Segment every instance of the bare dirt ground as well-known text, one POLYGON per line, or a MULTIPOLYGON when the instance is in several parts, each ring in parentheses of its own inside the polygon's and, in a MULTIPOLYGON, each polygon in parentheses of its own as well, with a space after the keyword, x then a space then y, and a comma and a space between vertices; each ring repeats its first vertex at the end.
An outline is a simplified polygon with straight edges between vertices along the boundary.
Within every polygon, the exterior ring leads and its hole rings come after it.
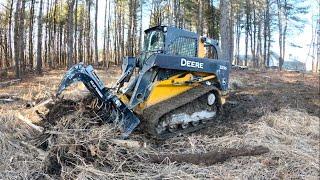
MULTIPOLYGON (((62 69, 45 73, 42 77, 32 77, 25 79, 20 83, 0 89, 0 99, 12 99, 12 101, 0 101, 0 179, 54 179, 58 178, 69 179, 119 179, 178 179, 201 179, 205 178, 230 179, 289 179, 293 178, 304 179, 319 179, 320 175, 319 159, 320 145, 320 129, 319 118, 320 114, 319 77, 314 75, 289 72, 268 71, 260 72, 245 70, 236 70, 231 73, 230 91, 228 101, 224 108, 224 113, 213 126, 194 133, 161 141, 154 140, 140 130, 131 135, 129 139, 143 142, 142 148, 131 148, 117 144, 112 140, 119 135, 110 124, 101 123, 102 114, 96 101, 83 95, 87 93, 82 85, 75 85, 64 93, 64 99, 53 105, 44 118, 46 122, 34 120, 36 124, 51 132, 40 133, 18 119, 17 114, 26 112, 29 107, 42 102, 51 97, 55 92, 64 72, 62 69), (240 148, 248 146, 264 146, 269 148, 270 152, 260 155, 254 156, 232 157, 220 163, 207 165, 205 163, 195 164, 184 162, 176 162, 168 158, 161 162, 153 163, 146 154, 174 154, 203 153, 222 150, 226 148, 240 148)), ((113 67, 106 73, 102 70, 98 70, 98 74, 108 85, 113 84, 120 73, 118 69, 113 67)))

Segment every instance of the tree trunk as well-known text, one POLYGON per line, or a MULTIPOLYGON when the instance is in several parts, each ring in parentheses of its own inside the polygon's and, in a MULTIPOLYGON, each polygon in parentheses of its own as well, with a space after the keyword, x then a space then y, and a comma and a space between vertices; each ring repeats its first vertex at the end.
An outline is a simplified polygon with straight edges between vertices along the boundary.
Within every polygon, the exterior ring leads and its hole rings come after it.
POLYGON ((270 9, 269 4, 269 0, 266 0, 266 9, 264 13, 264 30, 263 35, 264 33, 263 40, 264 38, 264 43, 263 64, 264 67, 268 67, 270 65, 265 63, 267 63, 267 43, 268 29, 270 25, 269 20, 269 7, 270 9))
POLYGON ((23 0, 17 0, 16 5, 16 10, 14 18, 15 23, 14 26, 14 48, 15 68, 15 74, 16 78, 20 78, 20 54, 21 52, 19 51, 20 43, 20 35, 20 17, 21 1, 23 0))
POLYGON ((245 33, 245 66, 248 66, 248 49, 249 39, 248 41, 249 36, 250 22, 250 7, 249 0, 246 0, 246 18, 245 33))
MULTIPOLYGON (((78 48, 79 62, 83 62, 84 61, 83 56, 84 58, 83 53, 84 51, 83 46, 84 48, 83 43, 83 36, 84 38, 83 33, 84 33, 83 30, 84 28, 82 24, 80 26, 79 33, 78 44, 78 48)), ((80 17, 82 20, 83 22, 83 17, 80 17)))
POLYGON ((117 58, 119 52, 117 52, 118 40, 118 33, 117 29, 118 27, 117 25, 118 21, 117 23, 118 19, 117 17, 118 11, 117 13, 118 9, 118 6, 115 2, 114 5, 114 10, 115 8, 114 17, 114 39, 113 37, 114 41, 114 50, 113 48, 114 60, 115 64, 117 64, 117 60, 118 56, 117 58))
MULTIPOLYGON (((125 25, 125 18, 124 14, 121 13, 123 12, 118 12, 120 13, 121 23, 119 25, 121 28, 120 37, 119 41, 121 42, 121 54, 119 60, 118 58, 118 62, 120 62, 121 58, 125 56, 125 43, 124 39, 125 39, 124 31, 125 25)), ((122 9, 124 5, 123 4, 122 2, 121 5, 122 9)))
POLYGON ((42 56, 41 58, 42 52, 42 18, 43 0, 40 0, 38 19, 38 30, 37 37, 38 35, 37 44, 37 70, 38 74, 41 74, 42 72, 42 56))
POLYGON ((137 22, 138 21, 137 18, 138 14, 137 11, 139 3, 138 1, 140 0, 134 0, 134 4, 133 19, 133 35, 132 39, 133 53, 133 54, 131 55, 136 56, 138 50, 137 49, 137 28, 138 30, 137 25, 138 27, 137 22))
MULTIPOLYGON (((253 29, 251 31, 251 49, 253 64, 255 68, 257 68, 257 64, 256 49, 256 38, 257 34, 256 30, 257 32, 256 23, 256 11, 254 6, 253 11, 253 29)), ((253 6, 255 5, 253 0, 253 6)))
POLYGON ((105 67, 106 57, 106 45, 107 41, 106 43, 107 39, 106 41, 107 31, 107 16, 108 2, 106 2, 104 14, 104 34, 103 38, 104 36, 103 41, 103 64, 105 67))
POLYGON ((258 28, 257 47, 257 68, 261 67, 260 66, 262 53, 262 24, 261 22, 263 21, 259 20, 258 28))
MULTIPOLYGON (((317 49, 316 47, 317 51, 317 57, 316 64, 316 68, 315 72, 318 73, 319 73, 320 69, 319 65, 320 61, 320 18, 319 16, 316 27, 317 33, 317 49)), ((320 6, 319 7, 320 9, 320 6)))
MULTIPOLYGON (((7 72, 8 65, 7 67, 7 62, 9 58, 9 49, 8 40, 7 33, 3 32, 4 36, 3 45, 4 43, 3 48, 4 54, 4 58, 3 62, 1 59, 2 57, 0 54, 0 65, 1 63, 0 67, 1 66, 0 70, 3 69, 4 69, 5 72, 7 72)), ((0 44, 2 44, 1 41, 0 39, 0 44)), ((1 39, 1 35, 0 37, 1 39)))
POLYGON ((239 65, 240 65, 240 47, 241 31, 241 17, 240 12, 237 12, 237 17, 236 32, 236 64, 239 65))
MULTIPOLYGON (((46 42, 47 50, 47 57, 49 68, 51 69, 53 64, 52 61, 52 56, 53 52, 51 51, 53 51, 52 46, 52 22, 51 20, 47 23, 48 27, 48 41, 46 42)), ((50 1, 52 0, 48 1, 48 10, 50 10, 52 6, 52 1, 50 1)), ((52 19, 52 16, 50 12, 49 19, 52 19)))
MULTIPOLYGON (((125 20, 125 14, 120 12, 119 11, 120 15, 121 21, 119 25, 121 27, 120 36, 119 40, 121 45, 121 54, 119 59, 118 59, 119 64, 121 63, 122 57, 124 57, 126 55, 125 46, 125 33, 124 35, 125 23, 126 23, 125 20)), ((121 9, 124 9, 125 6, 123 2, 121 2, 121 9)))
POLYGON ((106 49, 107 53, 106 51, 107 55, 106 68, 109 68, 109 63, 111 58, 110 53, 111 55, 110 50, 110 35, 111 19, 111 1, 109 1, 108 18, 107 33, 107 47, 106 49))
POLYGON ((231 7, 230 0, 226 0, 224 1, 220 1, 221 17, 220 24, 221 40, 221 44, 222 54, 221 58, 232 63, 233 57, 233 38, 232 40, 233 32, 233 28, 231 14, 231 7))
POLYGON ((34 6, 35 0, 32 0, 31 3, 30 17, 29 22, 29 62, 30 70, 33 70, 33 65, 34 67, 33 62, 33 31, 34 15, 34 6))
POLYGON ((73 16, 75 0, 69 0, 68 3, 68 14, 67 31, 68 40, 67 45, 67 67, 70 68, 73 64, 73 31, 73 26, 74 28, 73 21, 73 16))
POLYGON ((25 8, 26 0, 22 0, 22 2, 20 12, 19 35, 20 39, 19 40, 19 48, 20 54, 19 52, 20 66, 20 71, 22 68, 22 75, 25 71, 26 65, 25 59, 26 61, 25 54, 25 40, 24 36, 25 32, 25 8), (21 64, 22 62, 22 66, 21 68, 21 64))
POLYGON ((287 6, 287 0, 285 0, 285 9, 284 7, 285 22, 283 31, 282 50, 282 56, 281 61, 282 59, 281 66, 281 70, 283 65, 284 64, 286 51, 286 41, 287 31, 288 21, 287 6))
POLYGON ((77 29, 78 25, 78 0, 76 0, 75 3, 75 10, 74 15, 75 13, 74 21, 75 19, 74 28, 74 59, 73 63, 76 64, 78 63, 78 59, 77 46, 77 35, 78 27, 77 29))
POLYGON ((59 66, 62 66, 63 64, 64 59, 63 58, 63 51, 62 53, 63 47, 63 28, 61 24, 59 27, 59 66))
POLYGON ((202 18, 203 20, 202 16, 203 12, 202 8, 203 10, 203 3, 202 1, 204 0, 198 0, 198 12, 197 17, 198 15, 197 21, 197 25, 196 23, 197 27, 197 34, 202 35, 203 33, 203 25, 202 25, 203 23, 202 18))
MULTIPOLYGON (((48 34, 50 22, 46 22, 45 29, 45 33, 44 48, 45 48, 44 51, 45 49, 44 56, 44 65, 48 64, 48 55, 49 57, 48 48, 48 34)), ((48 12, 50 8, 50 1, 47 1, 46 6, 46 12, 48 12)), ((49 66, 50 68, 50 65, 49 66)))
MULTIPOLYGON (((5 45, 2 45, 3 43, 6 44, 2 39, 1 35, 0 37, 0 74, 2 77, 3 63, 4 65, 3 60, 3 55, 4 53, 3 54, 4 48, 5 45)), ((0 29, 1 34, 2 34, 1 30, 0 29)))
POLYGON ((133 10, 134 12, 133 4, 133 0, 129 0, 129 5, 128 3, 129 9, 129 22, 128 31, 127 42, 128 40, 127 44, 128 56, 132 56, 133 54, 133 46, 132 41, 133 25, 133 10))
POLYGON ((91 58, 90 59, 91 55, 90 48, 91 42, 90 33, 91 35, 90 30, 91 32, 90 23, 91 23, 90 20, 91 9, 91 5, 89 1, 86 1, 87 5, 87 9, 86 26, 86 31, 85 29, 86 35, 86 60, 88 63, 92 63, 91 58))
POLYGON ((277 0, 278 12, 277 11, 278 17, 278 22, 279 36, 278 40, 279 46, 279 52, 280 50, 279 59, 279 69, 282 70, 283 61, 282 56, 283 58, 283 47, 282 43, 283 45, 282 39, 283 41, 283 35, 282 14, 282 9, 280 0, 277 0))
MULTIPOLYGON (((6 50, 4 50, 5 48, 3 47, 7 45, 4 44, 6 44, 5 40, 2 40, 2 36, 0 36, 0 75, 2 76, 2 71, 1 70, 3 70, 3 63, 4 65, 3 60, 3 54, 6 54, 2 52, 6 50)), ((0 32, 2 35, 3 31, 2 33, 0 28, 0 32)))
POLYGON ((58 44, 57 27, 57 17, 56 19, 57 13, 57 9, 58 3, 57 5, 58 1, 57 3, 58 0, 55 0, 54 2, 53 19, 53 37, 52 41, 53 47, 52 47, 55 52, 53 56, 53 61, 56 63, 51 64, 52 68, 55 68, 59 60, 59 56, 58 49, 59 51, 58 44))
POLYGON ((143 28, 142 26, 143 22, 143 18, 142 20, 143 16, 143 0, 140 0, 140 26, 139 33, 139 37, 138 50, 140 54, 142 50, 142 44, 143 28))
POLYGON ((12 29, 12 16, 14 1, 12 0, 10 4, 9 13, 8 28, 8 37, 9 53, 9 57, 10 58, 6 59, 6 67, 10 67, 10 62, 12 66, 13 63, 12 60, 13 60, 12 45, 12 37, 11 33, 12 29))
POLYGON ((98 50, 98 43, 97 41, 98 37, 97 39, 98 29, 98 23, 97 25, 98 17, 98 0, 96 0, 96 6, 95 21, 95 32, 94 36, 95 42, 95 56, 94 60, 95 58, 94 62, 95 60, 94 64, 97 65, 98 65, 98 55, 99 57, 98 50))

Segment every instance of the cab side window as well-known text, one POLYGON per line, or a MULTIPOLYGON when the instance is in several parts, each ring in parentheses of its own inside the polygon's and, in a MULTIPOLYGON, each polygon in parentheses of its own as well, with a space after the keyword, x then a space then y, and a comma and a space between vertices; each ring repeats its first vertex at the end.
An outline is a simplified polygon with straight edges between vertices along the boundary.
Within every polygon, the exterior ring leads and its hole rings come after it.
POLYGON ((169 45, 168 49, 168 53, 174 55, 184 56, 191 57, 196 57, 197 55, 197 47, 196 45, 197 39, 186 37, 179 37, 175 39, 172 44, 169 45))

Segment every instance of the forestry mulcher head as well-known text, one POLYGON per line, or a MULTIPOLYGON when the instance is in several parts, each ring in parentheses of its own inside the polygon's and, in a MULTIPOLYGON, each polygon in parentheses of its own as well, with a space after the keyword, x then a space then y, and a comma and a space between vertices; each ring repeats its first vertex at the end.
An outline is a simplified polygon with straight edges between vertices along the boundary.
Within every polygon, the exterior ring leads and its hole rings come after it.
POLYGON ((113 116, 116 121, 120 123, 123 136, 126 137, 142 122, 141 127, 150 134, 159 139, 163 139, 184 133, 191 132, 204 127, 209 123, 214 121, 221 109, 228 86, 229 72, 230 67, 229 62, 218 59, 219 51, 218 44, 215 40, 199 36, 192 32, 173 27, 161 26, 156 26, 145 31, 145 35, 144 50, 138 58, 132 57, 123 57, 122 74, 116 84, 116 88, 107 88, 95 73, 92 66, 86 66, 80 63, 72 67, 65 75, 58 89, 57 96, 72 83, 79 81, 83 82, 85 86, 103 102, 111 107, 113 116), (135 70, 139 72, 133 75, 135 70))

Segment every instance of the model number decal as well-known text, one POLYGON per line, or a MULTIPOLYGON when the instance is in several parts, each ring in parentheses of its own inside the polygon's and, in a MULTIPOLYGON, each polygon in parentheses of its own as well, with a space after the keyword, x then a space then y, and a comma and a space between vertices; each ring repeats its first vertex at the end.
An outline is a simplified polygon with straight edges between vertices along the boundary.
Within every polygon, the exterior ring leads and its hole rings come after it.
POLYGON ((195 61, 186 60, 185 58, 181 58, 181 66, 191 67, 194 68, 203 69, 204 63, 199 62, 195 61))
POLYGON ((223 70, 227 70, 227 67, 222 65, 219 65, 219 69, 223 70))

